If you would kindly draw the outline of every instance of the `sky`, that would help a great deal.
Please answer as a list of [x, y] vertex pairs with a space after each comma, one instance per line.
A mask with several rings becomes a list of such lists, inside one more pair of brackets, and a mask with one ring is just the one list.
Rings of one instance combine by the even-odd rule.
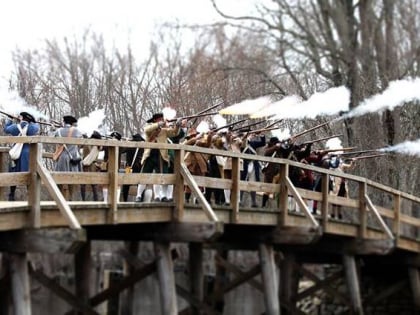
[[[44, 47], [43, 40], [55, 38], [60, 41], [66, 36], [70, 38], [77, 36], [89, 27], [93, 32], [104, 34], [105, 40], [109, 45], [114, 44], [118, 47], [126, 48], [129, 41], [134, 50], [144, 47], [147, 51], [156, 25], [165, 21], [171, 22], [178, 21], [188, 23], [206, 23], [215, 22], [221, 19], [212, 6], [210, 0], [154, 0], [150, 1], [130, 0], [74, 0], [70, 1], [58, 0], [15, 0], [11, 1], [3, 1], [0, 7], [0, 38], [1, 42], [0, 57], [0, 80], [7, 78], [12, 68], [12, 61], [11, 52], [17, 47], [24, 49]], [[218, 0], [217, 2], [224, 12], [232, 15], [251, 12], [256, 0]]]

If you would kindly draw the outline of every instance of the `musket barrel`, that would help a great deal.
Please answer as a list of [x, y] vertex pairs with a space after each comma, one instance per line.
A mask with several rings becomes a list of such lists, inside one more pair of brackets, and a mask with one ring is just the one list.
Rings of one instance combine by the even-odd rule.
[[360, 154], [365, 153], [378, 152], [378, 149], [373, 149], [371, 150], [361, 150], [359, 151], [347, 152], [340, 155], [347, 155]]
[[228, 128], [232, 126], [245, 121], [249, 119], [244, 119], [237, 121], [220, 127], [219, 127], [215, 129], [211, 129], [211, 131], [218, 131], [222, 129]]
[[218, 112], [214, 112], [210, 113], [204, 113], [192, 115], [180, 117], [179, 118], [169, 119], [168, 122], [172, 122], [177, 120], [180, 119], [188, 119], [186, 120], [191, 119], [201, 117], [207, 116], [214, 115], [218, 114]]
[[338, 137], [342, 136], [342, 134], [337, 134], [339, 135], [333, 135], [317, 139], [303, 142], [301, 145], [305, 145], [309, 144], [323, 141]]
[[292, 136], [294, 138], [300, 137], [301, 136], [312, 131], [320, 128], [330, 123], [331, 122], [326, 122], [324, 123], [323, 123], [308, 129], [301, 132], [297, 134]]

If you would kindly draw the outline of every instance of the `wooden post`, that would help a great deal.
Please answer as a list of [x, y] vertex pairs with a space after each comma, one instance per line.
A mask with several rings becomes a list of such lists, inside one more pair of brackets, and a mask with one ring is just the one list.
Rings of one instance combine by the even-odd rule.
[[157, 265], [157, 268], [160, 290], [162, 313], [162, 315], [178, 315], [176, 294], [176, 290], [175, 279], [173, 271], [173, 264], [171, 256], [170, 248], [170, 244], [166, 242], [154, 242]]
[[30, 287], [27, 262], [27, 254], [14, 254], [9, 254], [10, 260], [11, 283], [12, 285], [12, 296], [14, 308], [14, 315], [31, 315], [31, 308]]
[[42, 143], [30, 143], [29, 167], [30, 179], [27, 190], [28, 196], [28, 204], [30, 208], [30, 222], [29, 226], [35, 228], [39, 228], [41, 225], [40, 203], [41, 197], [41, 180], [40, 176], [37, 171], [37, 164], [42, 162]]
[[359, 233], [358, 237], [362, 239], [366, 237], [367, 231], [367, 210], [365, 196], [367, 189], [367, 187], [366, 182], [359, 182], [359, 225]]
[[[7, 170], [7, 168], [2, 166], [4, 165], [8, 162], [7, 157], [8, 148], [6, 152], [6, 150], [5, 148], [1, 148], [0, 153], [0, 172], [6, 172]], [[6, 190], [6, 187], [1, 186], [0, 189], [0, 199], [3, 200], [8, 200], [3, 198]]]
[[280, 183], [279, 208], [281, 212], [279, 216], [279, 226], [283, 226], [287, 225], [288, 209], [288, 189], [286, 183], [286, 177], [288, 177], [289, 167], [288, 169], [288, 164], [280, 164]]
[[400, 230], [401, 210], [401, 195], [399, 194], [394, 194], [394, 214], [393, 229], [393, 233], [395, 237], [395, 244], [396, 248], [398, 246], [398, 242], [400, 235]]
[[79, 249], [79, 251], [74, 255], [75, 263], [75, 292], [76, 298], [84, 304], [89, 305], [89, 299], [91, 294], [92, 266], [91, 249], [91, 245], [90, 241], [86, 241]]
[[259, 244], [259, 254], [262, 273], [263, 284], [264, 288], [264, 298], [265, 302], [266, 310], [265, 314], [270, 315], [280, 315], [280, 310], [278, 288], [278, 283], [276, 275], [276, 266], [274, 260], [274, 256], [273, 249], [271, 245], [263, 244]]
[[118, 188], [119, 190], [118, 181], [119, 160], [118, 158], [119, 146], [108, 146], [108, 168], [109, 182], [108, 191], [110, 203], [108, 204], [110, 205], [108, 219], [108, 223], [113, 224], [118, 223], [117, 208], [118, 198]]
[[176, 150], [175, 152], [174, 167], [174, 171], [176, 183], [178, 183], [174, 187], [174, 191], [173, 193], [175, 205], [174, 215], [173, 216], [175, 221], [182, 221], [184, 214], [184, 206], [185, 202], [184, 193], [184, 179], [182, 175], [181, 168], [181, 164], [184, 160], [185, 152], [184, 150]]
[[239, 210], [240, 192], [239, 188], [240, 176], [240, 159], [235, 157], [236, 158], [232, 158], [232, 175], [231, 198], [230, 203], [231, 201], [232, 209], [232, 223], [237, 223], [238, 221]]
[[414, 267], [409, 267], [408, 271], [410, 284], [411, 286], [414, 301], [414, 305], [417, 311], [420, 311], [420, 273], [418, 268]]
[[343, 264], [346, 277], [351, 301], [352, 302], [353, 314], [358, 315], [363, 315], [363, 310], [361, 298], [359, 281], [357, 271], [356, 264], [354, 256], [347, 255], [343, 255]]
[[322, 221], [323, 231], [327, 231], [328, 216], [329, 200], [328, 202], [329, 190], [329, 174], [322, 174], [322, 194], [321, 211]]
[[[127, 315], [134, 314], [135, 288], [134, 284], [120, 293], [120, 302], [121, 300], [120, 309], [120, 315]], [[125, 242], [125, 247], [126, 249], [132, 257], [137, 257], [139, 249], [139, 242], [135, 241], [131, 241], [129, 242]], [[134, 265], [128, 263], [127, 260], [124, 260], [124, 276], [127, 277], [132, 276], [136, 269]]]
[[[295, 306], [295, 296], [298, 290], [299, 281], [299, 277], [297, 272], [295, 272], [294, 266], [296, 263], [296, 258], [294, 254], [289, 252], [286, 252], [281, 262], [280, 267], [280, 290], [279, 294], [280, 300], [289, 306]], [[292, 314], [293, 312], [288, 310], [285, 306], [280, 309], [287, 314]]]
[[[202, 243], [189, 243], [189, 269], [190, 285], [190, 289], [191, 295], [199, 301], [203, 303], [204, 295], [204, 287], [203, 264], [203, 247]], [[200, 310], [192, 305], [192, 315], [200, 315]]]

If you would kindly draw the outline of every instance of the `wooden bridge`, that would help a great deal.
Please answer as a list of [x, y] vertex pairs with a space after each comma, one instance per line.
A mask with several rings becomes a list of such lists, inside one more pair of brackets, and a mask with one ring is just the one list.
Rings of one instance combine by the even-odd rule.
[[[321, 290], [340, 299], [350, 312], [361, 315], [372, 300], [362, 295], [360, 287], [364, 277], [358, 272], [358, 258], [363, 257], [365, 265], [381, 263], [405, 268], [407, 272], [406, 282], [411, 290], [413, 309], [420, 310], [420, 219], [413, 215], [420, 208], [420, 198], [360, 177], [305, 165], [282, 159], [217, 151], [217, 154], [232, 158], [232, 179], [220, 179], [191, 175], [183, 161], [187, 152], [214, 154], [214, 150], [193, 146], [105, 140], [40, 137], [1, 137], [0, 143], [7, 145], [17, 141], [30, 143], [30, 172], [14, 173], [0, 172], [0, 185], [3, 191], [10, 186], [27, 186], [27, 201], [0, 202], [0, 250], [8, 259], [10, 271], [1, 273], [0, 286], [11, 283], [14, 314], [31, 314], [30, 280], [34, 279], [51, 290], [68, 303], [71, 308], [83, 314], [99, 314], [95, 307], [129, 288], [149, 275], [156, 272], [159, 280], [161, 306], [161, 314], [222, 314], [217, 303], [226, 294], [244, 283], [249, 283], [264, 294], [265, 314], [304, 314], [297, 306], [299, 300]], [[125, 256], [132, 270], [116, 285], [89, 297], [89, 272], [90, 242], [95, 240], [150, 241], [154, 243], [155, 259], [153, 263], [140, 266], [133, 255]], [[54, 172], [47, 153], [64, 141], [69, 144], [106, 146], [109, 150], [109, 172], [81, 173]], [[174, 174], [155, 174], [119, 173], [118, 160], [120, 147], [164, 148], [175, 150]], [[46, 274], [32, 265], [28, 253], [70, 253], [75, 255], [75, 289], [73, 293], [56, 283]], [[125, 184], [133, 185], [144, 184], [174, 184], [174, 202], [146, 203], [117, 201], [118, 186]], [[240, 180], [240, 159], [251, 159], [280, 164], [280, 184], [272, 184]], [[109, 202], [66, 201], [57, 185], [109, 184]], [[203, 296], [203, 252], [207, 249], [218, 250], [217, 263], [220, 271], [234, 273], [231, 281], [217, 284], [210, 296]], [[324, 185], [321, 193], [295, 188], [287, 175], [290, 166], [296, 166], [322, 175]], [[172, 243], [186, 243], [189, 248], [189, 289], [176, 284], [173, 268]], [[348, 289], [348, 297], [331, 288], [337, 274], [323, 280], [304, 266], [309, 263], [329, 264], [338, 263], [344, 267], [339, 276], [344, 278]], [[252, 250], [258, 252], [260, 263], [246, 272], [228, 262], [225, 253], [234, 250]], [[239, 206], [240, 191], [269, 192], [273, 197], [268, 208], [252, 208]], [[199, 187], [231, 189], [231, 202], [229, 206], [220, 206], [207, 202]], [[328, 180], [331, 175], [346, 178], [352, 191], [348, 199], [328, 194]], [[330, 218], [329, 212], [332, 205], [340, 205], [345, 213], [345, 220]], [[196, 196], [198, 203], [184, 203], [184, 185], [188, 185]], [[317, 200], [320, 204], [320, 215], [313, 216], [307, 205], [307, 200]], [[385, 299], [401, 287], [396, 286], [377, 293], [376, 300]], [[299, 278], [310, 279], [315, 285], [298, 292]], [[291, 198], [299, 205], [300, 212], [289, 211]], [[0, 159], [0, 165], [6, 165], [7, 155], [4, 147]], [[180, 297], [190, 305], [181, 311], [178, 306]]]

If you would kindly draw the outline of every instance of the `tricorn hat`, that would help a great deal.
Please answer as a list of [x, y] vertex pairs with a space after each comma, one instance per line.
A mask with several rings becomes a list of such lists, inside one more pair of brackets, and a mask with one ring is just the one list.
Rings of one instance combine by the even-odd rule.
[[164, 116], [162, 112], [157, 113], [153, 114], [152, 119], [151, 117], [148, 121], [147, 119], [147, 123], [151, 123], [158, 119], [159, 118], [163, 118]]
[[112, 137], [118, 140], [121, 140], [122, 139], [122, 135], [117, 131], [113, 131], [110, 135]]
[[140, 141], [138, 142], [142, 141], [146, 141], [145, 140], [141, 135], [142, 134], [137, 133], [135, 134], [133, 134], [132, 137], [132, 141]]
[[34, 117], [34, 116], [27, 112], [22, 112], [21, 111], [20, 116], [22, 116], [22, 119], [29, 122], [34, 122], [36, 121]]
[[67, 124], [72, 124], [77, 123], [78, 120], [73, 116], [70, 114], [68, 114], [63, 116], [63, 121]]
[[99, 132], [95, 130], [96, 131], [93, 131], [91, 136], [90, 137], [90, 138], [97, 139], [102, 139], [102, 137], [100, 133]]
[[269, 140], [269, 145], [274, 145], [280, 142], [278, 138], [279, 137], [271, 137]]

